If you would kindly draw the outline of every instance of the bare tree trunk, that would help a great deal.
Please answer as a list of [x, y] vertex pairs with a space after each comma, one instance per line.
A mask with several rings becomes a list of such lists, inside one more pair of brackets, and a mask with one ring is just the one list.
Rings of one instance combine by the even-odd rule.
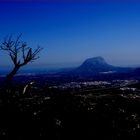
[[8, 87], [11, 86], [12, 82], [12, 80], [15, 74], [16, 74], [20, 67], [19, 65], [16, 65], [13, 69], [6, 77], [6, 84]]
[[33, 49], [27, 46], [26, 42], [24, 42], [19, 40], [21, 36], [20, 34], [15, 41], [14, 39], [13, 41], [12, 36], [7, 37], [9, 38], [4, 39], [4, 40], [0, 45], [0, 50], [2, 50], [7, 51], [14, 65], [14, 67], [12, 71], [6, 76], [6, 85], [7, 87], [11, 87], [12, 84], [12, 80], [14, 76], [20, 68], [21, 67], [39, 58], [37, 55], [38, 55], [38, 53], [43, 49], [38, 46], [33, 52]]

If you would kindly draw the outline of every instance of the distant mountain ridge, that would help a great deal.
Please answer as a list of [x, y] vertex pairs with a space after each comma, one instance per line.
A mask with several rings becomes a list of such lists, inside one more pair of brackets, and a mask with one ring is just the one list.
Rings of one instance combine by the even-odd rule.
[[103, 57], [97, 56], [99, 57], [95, 57], [87, 59], [78, 67], [73, 70], [72, 72], [75, 76], [76, 74], [79, 75], [90, 75], [88, 76], [92, 75], [91, 76], [99, 74], [115, 73], [126, 73], [132, 71], [132, 68], [127, 68], [127, 67], [125, 68], [111, 65], [106, 62]]
[[137, 74], [140, 74], [140, 67], [136, 68], [134, 72]]
[[[66, 82], [77, 81], [81, 81], [104, 80], [116, 80], [120, 79], [124, 80], [133, 79], [140, 79], [140, 68], [121, 67], [115, 66], [112, 65], [107, 63], [103, 58], [99, 56], [100, 57], [95, 57], [86, 59], [80, 66], [71, 68], [65, 68], [48, 71], [44, 70], [45, 71], [36, 72], [35, 70], [35, 74], [29, 76], [31, 77], [27, 79], [28, 73], [24, 73], [23, 75], [17, 75], [18, 78], [27, 81], [27, 80], [34, 79], [39, 81], [43, 81], [44, 84], [44, 81], [51, 81], [51, 83], [57, 83], [61, 82], [65, 83]], [[3, 76], [0, 77], [1, 78], [0, 80], [2, 80]]]
[[76, 71], [83, 72], [91, 72], [89, 73], [94, 72], [95, 73], [109, 71], [114, 70], [112, 65], [107, 64], [103, 58], [101, 57], [93, 57], [95, 58], [90, 58], [84, 61], [81, 66], [79, 66], [76, 70]]

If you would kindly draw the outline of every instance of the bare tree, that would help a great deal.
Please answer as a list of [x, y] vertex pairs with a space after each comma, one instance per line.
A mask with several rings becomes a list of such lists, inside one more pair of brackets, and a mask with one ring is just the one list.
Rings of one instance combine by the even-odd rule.
[[3, 42], [1, 43], [0, 48], [2, 50], [6, 51], [10, 57], [14, 65], [14, 66], [12, 70], [6, 77], [6, 83], [9, 84], [11, 83], [12, 79], [19, 69], [23, 66], [29, 63], [29, 62], [33, 62], [35, 60], [39, 58], [38, 54], [42, 49], [42, 48], [38, 46], [34, 51], [30, 46], [29, 48], [26, 42], [20, 41], [21, 37], [22, 34], [20, 34], [15, 40], [14, 38], [13, 40], [12, 35], [11, 35], [5, 38]]

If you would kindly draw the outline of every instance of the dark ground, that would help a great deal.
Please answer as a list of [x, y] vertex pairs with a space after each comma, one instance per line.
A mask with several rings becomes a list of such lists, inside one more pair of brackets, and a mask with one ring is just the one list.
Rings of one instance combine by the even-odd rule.
[[[33, 97], [26, 95], [21, 95], [21, 90], [19, 89], [13, 90], [11, 94], [6, 91], [1, 89], [0, 100], [0, 140], [6, 139], [7, 140], [30, 140], [34, 139], [43, 140], [77, 140], [81, 139], [90, 140], [97, 140], [101, 139], [106, 140], [132, 139], [140, 139], [140, 97], [135, 98], [129, 93], [122, 93], [117, 89], [105, 91], [101, 91], [97, 93], [90, 91], [83, 93], [74, 93], [70, 91], [51, 91], [47, 90], [38, 91], [40, 96], [33, 95]], [[36, 91], [32, 91], [32, 95]]]

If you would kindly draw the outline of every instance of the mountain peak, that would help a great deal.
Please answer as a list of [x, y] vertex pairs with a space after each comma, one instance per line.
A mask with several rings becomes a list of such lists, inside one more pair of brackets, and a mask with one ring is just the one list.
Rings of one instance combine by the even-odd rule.
[[103, 58], [99, 56], [97, 57], [95, 57], [86, 59], [82, 65], [107, 65], [107, 64], [104, 59], [105, 58]]
[[95, 57], [90, 58], [88, 59], [99, 60], [104, 60], [104, 58], [100, 56]]
[[103, 58], [99, 56], [97, 57], [89, 58], [86, 60], [84, 61], [90, 63], [96, 62], [99, 63], [105, 63], [105, 62], [104, 58]]
[[86, 59], [76, 70], [76, 73], [92, 75], [97, 73], [104, 72], [112, 71], [113, 70], [114, 72], [114, 66], [110, 65], [107, 63], [106, 62], [103, 57], [97, 56], [99, 57], [94, 57]]
[[97, 56], [99, 57], [94, 57], [86, 59], [80, 66], [72, 70], [70, 73], [72, 76], [79, 76], [80, 78], [85, 77], [89, 77], [90, 79], [93, 75], [93, 77], [96, 76], [101, 76], [109, 74], [109, 76], [113, 76], [113, 73], [116, 77], [117, 75], [117, 74], [121, 73], [125, 74], [123, 73], [128, 73], [132, 72], [132, 69], [130, 68], [125, 68], [111, 65], [106, 62], [103, 57]]

